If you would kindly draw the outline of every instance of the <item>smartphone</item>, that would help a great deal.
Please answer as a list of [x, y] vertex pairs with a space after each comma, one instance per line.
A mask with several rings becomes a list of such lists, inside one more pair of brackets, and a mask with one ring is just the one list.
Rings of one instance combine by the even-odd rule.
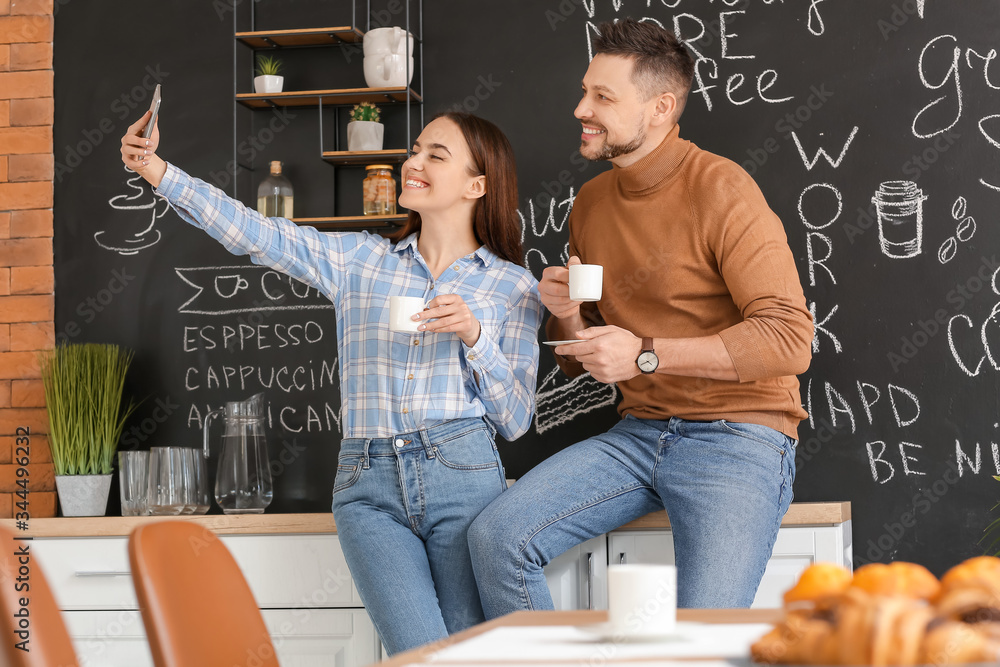
[[161, 102], [160, 84], [156, 84], [150, 108], [152, 114], [150, 119], [143, 131], [142, 136], [144, 138], [150, 138], [153, 132], [157, 118]]

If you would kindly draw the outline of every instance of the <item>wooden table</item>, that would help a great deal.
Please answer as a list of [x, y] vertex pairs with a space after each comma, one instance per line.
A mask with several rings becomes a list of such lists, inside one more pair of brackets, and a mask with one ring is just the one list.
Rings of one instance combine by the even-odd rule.
[[[433, 653], [451, 645], [461, 642], [498, 627], [507, 626], [542, 626], [587, 625], [607, 621], [607, 611], [523, 611], [513, 613], [479, 625], [434, 643], [399, 654], [386, 661], [379, 663], [380, 667], [400, 667], [411, 664], [429, 664], [428, 657]], [[781, 619], [783, 611], [779, 609], [680, 609], [678, 613], [678, 620], [691, 622], [714, 623], [775, 623]], [[503, 657], [498, 655], [496, 660], [488, 664], [502, 664]]]

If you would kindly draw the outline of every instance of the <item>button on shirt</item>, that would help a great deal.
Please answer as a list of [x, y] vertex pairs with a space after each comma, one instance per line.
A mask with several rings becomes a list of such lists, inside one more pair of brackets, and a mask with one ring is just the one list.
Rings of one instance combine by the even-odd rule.
[[[284, 218], [266, 218], [215, 188], [169, 164], [156, 193], [167, 200], [183, 220], [203, 229], [235, 255], [248, 254], [255, 264], [271, 267], [323, 292], [335, 305], [336, 314], [344, 437], [390, 437], [458, 418], [484, 417], [509, 441], [527, 432], [533, 415], [538, 359], [537, 331], [543, 315], [535, 278], [526, 269], [501, 259], [484, 246], [452, 265], [435, 281], [418, 250], [416, 233], [396, 242], [365, 232], [324, 233], [310, 227], [301, 227]], [[440, 294], [459, 294], [482, 325], [479, 340], [470, 349], [453, 333], [396, 333], [389, 330], [389, 296], [396, 295], [419, 297], [428, 302]]]

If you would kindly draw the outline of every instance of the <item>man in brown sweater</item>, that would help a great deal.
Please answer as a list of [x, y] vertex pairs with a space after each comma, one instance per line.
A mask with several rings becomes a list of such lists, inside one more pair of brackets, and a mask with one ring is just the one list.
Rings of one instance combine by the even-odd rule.
[[542, 567], [570, 547], [658, 509], [666, 509], [671, 520], [678, 577], [679, 607], [748, 607], [752, 602], [792, 495], [797, 423], [807, 416], [801, 405], [796, 375], [808, 369], [813, 327], [783, 227], [748, 174], [733, 162], [704, 151], [679, 136], [678, 122], [691, 84], [694, 62], [673, 34], [654, 25], [627, 20], [601, 26], [594, 57], [583, 80], [583, 97], [574, 114], [582, 122], [581, 154], [592, 160], [611, 160], [613, 168], [582, 186], [569, 220], [570, 265], [580, 262], [604, 266], [604, 293], [597, 304], [569, 300], [568, 267], [546, 267], [539, 289], [551, 316], [546, 327], [549, 340], [581, 339], [555, 348], [559, 365], [571, 377], [589, 371], [599, 382], [616, 383], [624, 397], [618, 409], [623, 419], [610, 430], [564, 449], [529, 472], [481, 513], [470, 532], [473, 563], [488, 618], [516, 610], [553, 608]]

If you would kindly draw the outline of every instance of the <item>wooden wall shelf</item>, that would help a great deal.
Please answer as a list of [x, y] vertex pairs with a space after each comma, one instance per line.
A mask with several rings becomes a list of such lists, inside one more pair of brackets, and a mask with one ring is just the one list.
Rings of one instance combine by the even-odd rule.
[[339, 231], [369, 229], [389, 229], [398, 227], [406, 221], [408, 214], [407, 213], [388, 216], [345, 216], [310, 218], [292, 218], [292, 222], [304, 226], [311, 226], [323, 231]]
[[322, 155], [323, 159], [334, 164], [345, 165], [362, 165], [383, 163], [398, 164], [406, 161], [408, 154], [408, 149], [390, 149], [378, 151], [325, 151]]
[[236, 95], [236, 100], [247, 107], [256, 108], [318, 106], [321, 98], [325, 104], [346, 105], [368, 102], [377, 104], [398, 103], [405, 103], [408, 97], [414, 103], [422, 103], [422, 97], [410, 88], [352, 88], [350, 89], [335, 89], [304, 91], [291, 91], [271, 94], [241, 93]]
[[253, 48], [265, 48], [337, 45], [347, 43], [357, 43], [363, 40], [364, 33], [358, 29], [348, 26], [337, 27], [298, 29], [271, 31], [237, 32], [234, 37], [241, 42]]

